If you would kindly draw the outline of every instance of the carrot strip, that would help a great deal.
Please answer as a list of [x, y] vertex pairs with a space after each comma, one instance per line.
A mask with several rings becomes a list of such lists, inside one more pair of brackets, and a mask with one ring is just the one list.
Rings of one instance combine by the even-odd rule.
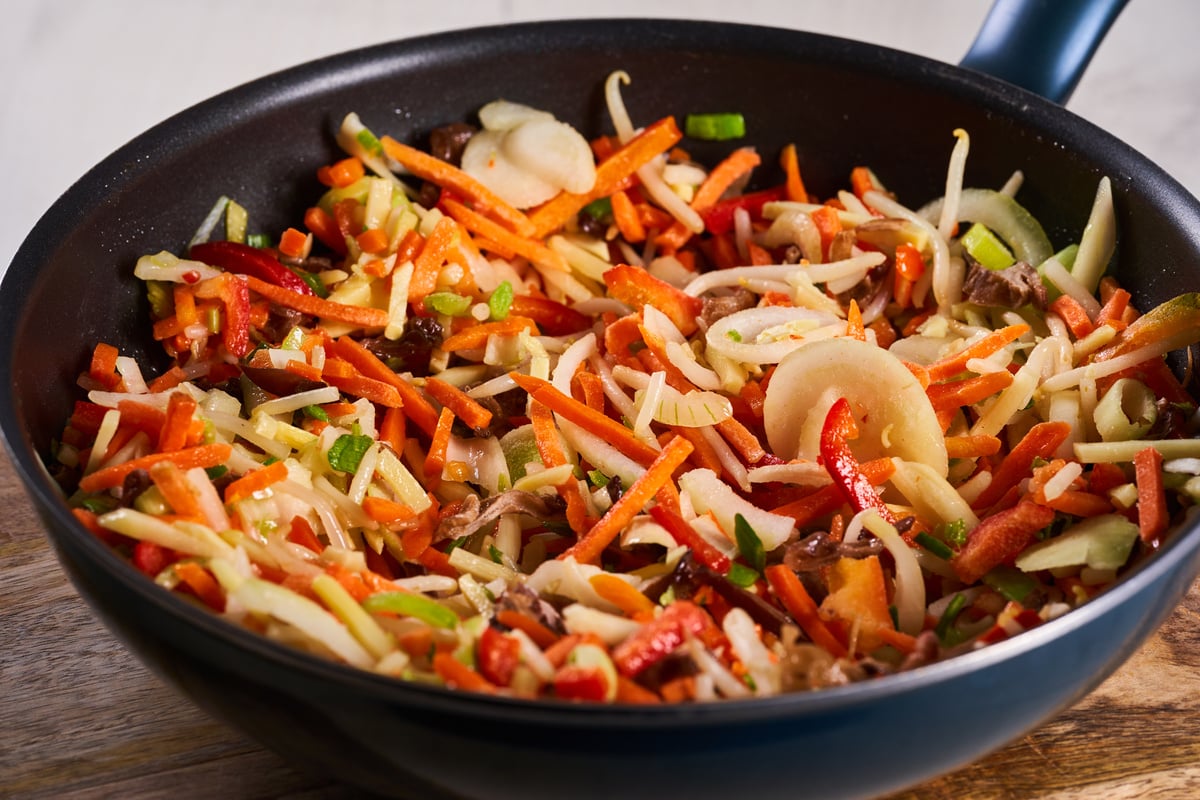
[[967, 584], [973, 584], [994, 567], [1015, 556], [1032, 542], [1037, 532], [1051, 523], [1055, 515], [1054, 510], [1025, 499], [1013, 507], [986, 517], [968, 535], [967, 542], [951, 561], [951, 566], [962, 581]]
[[585, 405], [599, 413], [604, 413], [605, 405], [605, 398], [602, 380], [592, 372], [581, 371], [574, 377], [579, 383]]
[[197, 563], [192, 561], [180, 561], [175, 563], [174, 568], [175, 573], [186, 586], [204, 603], [211, 608], [219, 612], [223, 612], [225, 607], [225, 600], [223, 592], [217, 582], [211, 574]]
[[188, 377], [178, 365], [175, 365], [149, 383], [148, 388], [151, 393], [158, 393], [166, 391], [178, 385]]
[[1142, 541], [1149, 545], [1156, 547], [1161, 543], [1162, 535], [1166, 532], [1169, 522], [1162, 471], [1163, 457], [1154, 447], [1147, 447], [1137, 453], [1133, 459], [1138, 497], [1137, 505], [1139, 530]]
[[[1027, 324], [1017, 324], [996, 330], [958, 352], [926, 367], [931, 382], [938, 382], [955, 376], [965, 370], [967, 361], [976, 358], [985, 358], [1031, 330]], [[905, 335], [911, 335], [906, 327]]]
[[151, 479], [175, 514], [185, 517], [203, 518], [203, 514], [195, 491], [186, 479], [184, 472], [172, 461], [163, 461], [153, 465], [149, 470]]
[[439, 652], [434, 656], [433, 663], [434, 670], [449, 688], [492, 694], [497, 691], [497, 687], [477, 672], [461, 662], [448, 652]]
[[762, 460], [767, 453], [754, 433], [735, 418], [730, 417], [715, 425], [718, 431], [725, 439], [738, 453], [747, 464], [755, 464]]
[[[705, 210], [715, 204], [725, 192], [735, 181], [761, 163], [761, 159], [752, 148], [740, 148], [729, 155], [711, 171], [697, 190], [690, 205], [697, 212]], [[672, 226], [658, 236], [655, 241], [661, 246], [673, 249], [680, 249], [692, 236], [691, 230], [681, 222], [676, 221]]]
[[343, 304], [322, 299], [313, 295], [305, 295], [267, 282], [253, 276], [237, 274], [236, 278], [246, 281], [249, 289], [275, 303], [316, 317], [343, 322], [364, 328], [381, 328], [386, 326], [389, 320], [387, 310]]
[[612, 208], [613, 218], [624, 239], [631, 243], [637, 243], [643, 241], [646, 236], [646, 231], [629, 196], [623, 191], [616, 191], [610, 197]]
[[118, 348], [102, 342], [95, 346], [88, 373], [90, 377], [100, 383], [109, 390], [115, 389], [121, 383], [121, 377], [116, 371], [116, 360], [119, 355]]
[[975, 377], [960, 380], [934, 384], [927, 387], [926, 392], [935, 410], [955, 409], [977, 403], [1009, 386], [1014, 380], [1012, 373], [1005, 371], [980, 374]]
[[[552, 413], [546, 405], [534, 399], [530, 404], [529, 415], [535, 438], [535, 444], [542, 462], [548, 467], [560, 466], [567, 463], [567, 458], [562, 449]], [[572, 479], [557, 487], [557, 491], [566, 503], [567, 520], [573, 531], [578, 535], [584, 534], [591, 526], [592, 522], [587, 513], [587, 506], [577, 481]]]
[[595, 525], [571, 547], [558, 558], [574, 557], [579, 563], [594, 563], [605, 549], [655, 495], [662, 486], [672, 479], [672, 473], [692, 453], [692, 446], [687, 440], [677, 437], [671, 441], [641, 476], [631, 484], [618, 501], [612, 505]]
[[457, 167], [398, 141], [386, 135], [380, 139], [385, 152], [411, 172], [424, 180], [436, 184], [470, 200], [480, 211], [501, 222], [508, 228], [524, 236], [535, 235], [535, 228], [529, 217], [505, 201], [481, 183]]
[[181, 392], [175, 392], [170, 396], [165, 417], [159, 438], [158, 451], [167, 452], [181, 450], [186, 446], [188, 432], [197, 406], [196, 402], [191, 396]]
[[363, 163], [356, 157], [348, 157], [331, 164], [320, 167], [317, 171], [317, 179], [326, 186], [343, 188], [352, 184], [364, 176], [365, 172]]
[[368, 496], [363, 499], [362, 507], [364, 511], [372, 520], [385, 524], [407, 521], [415, 519], [416, 514], [411, 507], [406, 504], [384, 498], [372, 496]]
[[444, 407], [440, 412], [437, 423], [424, 464], [424, 471], [428, 480], [434, 483], [438, 483], [444, 466], [453, 422], [455, 417], [453, 411]]
[[694, 449], [690, 459], [696, 467], [708, 469], [717, 474], [724, 474], [722, 463], [713, 446], [704, 438], [699, 429], [672, 425], [671, 430], [674, 434], [687, 439], [692, 443]]
[[1038, 458], [1050, 459], [1071, 432], [1070, 423], [1058, 421], [1040, 423], [1034, 426], [1004, 458], [992, 474], [992, 481], [978, 496], [972, 506], [976, 510], [988, 508], [1002, 498], [1006, 492], [1031, 474], [1033, 461]]
[[616, 699], [617, 703], [634, 704], [662, 704], [662, 698], [654, 692], [641, 686], [631, 679], [623, 675], [618, 674]]
[[427, 393], [444, 406], [451, 408], [457, 417], [470, 427], [474, 429], [486, 429], [492, 420], [492, 412], [485, 408], [457, 387], [437, 378], [426, 378], [425, 387]]
[[149, 470], [156, 463], [167, 460], [172, 461], [183, 470], [199, 467], [206, 468], [219, 465], [228, 460], [232, 453], [232, 446], [226, 443], [216, 443], [168, 452], [154, 453], [98, 470], [84, 477], [79, 483], [79, 488], [86, 492], [98, 492], [121, 485], [127, 475], [139, 469]]
[[588, 579], [592, 587], [600, 597], [616, 606], [625, 614], [630, 617], [641, 615], [652, 614], [656, 606], [648, 597], [628, 582], [610, 573], [599, 573]]
[[819, 233], [823, 257], [828, 257], [831, 246], [835, 237], [842, 229], [841, 221], [836, 209], [828, 206], [822, 206], [809, 214]]
[[520, 630], [527, 634], [534, 643], [544, 650], [552, 645], [560, 639], [559, 635], [528, 614], [512, 609], [502, 609], [495, 612], [494, 619], [500, 624], [515, 630]]
[[389, 239], [386, 232], [377, 228], [372, 228], [364, 231], [356, 237], [356, 241], [362, 251], [370, 254], [377, 255], [386, 251], [389, 243]]
[[682, 135], [673, 117], [668, 116], [650, 125], [640, 134], [597, 165], [595, 183], [589, 192], [578, 194], [563, 192], [548, 201], [530, 214], [534, 229], [527, 234], [538, 238], [546, 236], [564, 225], [590, 202], [602, 197], [607, 197], [621, 188], [621, 184], [639, 168], [670, 148], [679, 141]]
[[225, 488], [223, 497], [225, 504], [232, 504], [245, 499], [287, 478], [288, 470], [284, 461], [275, 461], [270, 464], [247, 473], [230, 483]]
[[403, 451], [406, 439], [406, 419], [402, 409], [390, 406], [386, 411], [381, 422], [379, 432], [379, 440], [391, 447], [394, 452], [399, 453]]
[[510, 377], [536, 400], [543, 403], [556, 413], [603, 438], [626, 455], [644, 465], [649, 465], [659, 457], [659, 452], [644, 442], [636, 438], [628, 428], [607, 416], [596, 412], [562, 392], [546, 381], [516, 372], [509, 372]]
[[1057, 511], [1079, 517], [1091, 517], [1112, 512], [1113, 508], [1112, 503], [1105, 497], [1087, 491], [1075, 490], [1065, 490], [1052, 499], [1046, 499], [1043, 494], [1039, 494], [1035, 501]]
[[390, 408], [398, 408], [403, 407], [404, 401], [399, 391], [393, 386], [388, 383], [358, 375], [344, 375], [331, 372], [325, 372], [324, 377], [325, 382], [337, 388], [344, 393], [359, 397]]
[[808, 202], [808, 195], [799, 170], [797, 150], [794, 143], [790, 143], [781, 150], [780, 163], [785, 175], [785, 185], [786, 193], [788, 201], [803, 203]]
[[297, 359], [290, 359], [284, 366], [285, 370], [310, 380], [317, 381], [321, 381], [321, 370], [304, 361]]
[[329, 347], [336, 356], [348, 362], [365, 377], [388, 384], [398, 392], [407, 418], [412, 420], [425, 434], [432, 435], [437, 425], [438, 413], [418, 390], [407, 381], [392, 370], [362, 344], [347, 335], [331, 341]]
[[452, 219], [443, 217], [436, 224], [413, 262], [414, 268], [409, 287], [408, 300], [412, 302], [421, 300], [435, 290], [442, 264], [447, 260], [448, 253], [455, 243], [459, 234], [459, 227]]
[[1002, 443], [997, 437], [983, 434], [945, 437], [945, 441], [948, 457], [953, 458], [973, 458], [993, 455], [999, 452]]
[[443, 198], [439, 204], [447, 214], [469, 231], [487, 238], [540, 266], [566, 273], [570, 268], [563, 256], [534, 239], [512, 233], [503, 227], [451, 198]]
[[866, 342], [866, 335], [861, 312], [856, 301], [857, 300], [851, 299], [847, 312], [847, 324], [846, 337]]
[[1048, 306], [1048, 311], [1055, 313], [1062, 318], [1076, 339], [1080, 339], [1091, 333], [1096, 328], [1082, 305], [1070, 295], [1062, 294]]
[[481, 348], [485, 346], [489, 337], [493, 335], [514, 335], [527, 330], [537, 334], [537, 327], [534, 321], [528, 317], [518, 316], [511, 314], [503, 320], [492, 322], [483, 323], [466, 328], [446, 338], [442, 344], [442, 349], [448, 352], [454, 352]]
[[[166, 418], [165, 412], [149, 405], [132, 400], [120, 400], [117, 407], [121, 415], [121, 427], [128, 426], [144, 432], [156, 442], [160, 437]], [[73, 415], [72, 424], [79, 428]], [[95, 435], [96, 431], [92, 429], [91, 434]]]
[[782, 563], [765, 568], [764, 575], [773, 591], [811, 641], [824, 649], [837, 658], [847, 657], [848, 653], [847, 649], [833, 634], [819, 615], [817, 606], [796, 574], [787, 566]]
[[1123, 318], [1125, 313], [1128, 308], [1131, 297], [1129, 292], [1119, 287], [1114, 289], [1108, 299], [1101, 308], [1096, 319], [1096, 327], [1107, 324], [1120, 330], [1126, 327]]

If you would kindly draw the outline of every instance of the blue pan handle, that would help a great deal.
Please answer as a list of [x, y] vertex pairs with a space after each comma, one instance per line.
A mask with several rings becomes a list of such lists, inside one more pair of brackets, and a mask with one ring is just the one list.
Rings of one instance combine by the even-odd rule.
[[960, 65], [989, 74], [1035, 92], [1057, 103], [1064, 104], [1073, 92], [1091, 58], [1127, 0], [995, 0], [975, 40]]

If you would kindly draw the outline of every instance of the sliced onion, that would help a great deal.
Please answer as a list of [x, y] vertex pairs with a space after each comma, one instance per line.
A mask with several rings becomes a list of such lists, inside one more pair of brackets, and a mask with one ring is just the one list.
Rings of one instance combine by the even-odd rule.
[[805, 340], [799, 336], [760, 343], [756, 340], [765, 331], [779, 326], [798, 323], [813, 328], [838, 322], [837, 316], [804, 308], [769, 306], [740, 311], [723, 318], [712, 325], [706, 333], [705, 340], [709, 350], [736, 361], [758, 365], [777, 363], [790, 353], [804, 344]]

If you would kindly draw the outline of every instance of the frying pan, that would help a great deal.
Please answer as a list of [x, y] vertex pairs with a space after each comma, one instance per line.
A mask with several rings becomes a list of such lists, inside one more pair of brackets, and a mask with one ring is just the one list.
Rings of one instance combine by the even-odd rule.
[[[915, 784], [998, 748], [1084, 696], [1128, 657], [1174, 607], [1200, 567], [1200, 534], [1193, 519], [1175, 532], [1163, 550], [1087, 606], [1019, 637], [946, 662], [866, 683], [776, 698], [682, 707], [582, 707], [470, 695], [396, 682], [308, 656], [236, 628], [153, 585], [75, 523], [41, 463], [76, 398], [75, 380], [96, 341], [107, 340], [145, 364], [165, 366], [132, 265], [146, 251], [181, 250], [217, 195], [237, 196], [261, 231], [292, 225], [319, 190], [313, 170], [338, 155], [332, 135], [345, 112], [356, 111], [376, 131], [419, 143], [433, 127], [464, 118], [497, 96], [542, 107], [591, 134], [605, 130], [602, 79], [618, 67], [634, 77], [624, 96], [635, 121], [723, 108], [742, 111], [759, 151], [770, 155], [794, 140], [809, 188], [825, 197], [843, 184], [851, 166], [869, 163], [901, 200], [913, 206], [940, 195], [954, 127], [966, 128], [973, 138], [966, 185], [1000, 186], [1016, 168], [1028, 176], [1020, 197], [1058, 246], [1079, 239], [1100, 176], [1113, 179], [1119, 236], [1114, 272], [1144, 308], [1200, 286], [1200, 203], [1140, 154], [1045, 98], [981, 73], [851, 41], [784, 30], [701, 22], [608, 20], [517, 25], [444, 34], [355, 51], [269, 76], [189, 109], [137, 138], [90, 171], [51, 208], [27, 238], [0, 285], [0, 423], [8, 449], [67, 572], [88, 602], [153, 670], [200, 705], [295, 762], [371, 791], [414, 798], [495, 797], [863, 797]], [[1034, 4], [1058, 21], [1032, 20], [1007, 2], [998, 7], [968, 60], [1063, 100], [1120, 3]], [[1040, 85], [1001, 58], [1017, 36], [1047, 36], [1030, 50], [1072, 54]], [[1080, 27], [1057, 16], [1066, 6], [1093, 22], [1079, 47], [1063, 47], [1063, 36]], [[697, 159], [711, 163], [722, 147], [688, 142]], [[781, 177], [764, 168], [756, 181], [767, 186]]]

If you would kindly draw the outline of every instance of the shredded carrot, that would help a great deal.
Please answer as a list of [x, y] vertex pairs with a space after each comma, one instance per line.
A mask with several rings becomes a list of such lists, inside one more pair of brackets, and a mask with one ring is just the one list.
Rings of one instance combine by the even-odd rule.
[[[533, 427], [535, 442], [541, 461], [548, 467], [562, 466], [568, 462], [562, 448], [552, 412], [546, 405], [534, 399], [530, 402], [529, 411], [530, 421]], [[592, 526], [587, 511], [587, 505], [577, 481], [571, 479], [556, 488], [559, 494], [567, 504], [567, 520], [573, 531], [578, 535], [583, 535]]]
[[204, 603], [211, 608], [219, 612], [223, 612], [225, 607], [225, 600], [224, 595], [218, 583], [210, 573], [197, 563], [193, 561], [178, 561], [173, 566], [174, 572], [187, 587]]
[[800, 173], [798, 161], [797, 149], [794, 143], [789, 143], [782, 149], [780, 157], [780, 164], [784, 172], [786, 193], [788, 201], [803, 203], [808, 202], [808, 195]]
[[383, 253], [387, 250], [389, 243], [389, 238], [387, 234], [384, 230], [376, 228], [372, 228], [364, 231], [356, 236], [356, 241], [359, 247], [363, 252], [375, 255]]
[[975, 404], [1011, 385], [1014, 379], [1013, 374], [1005, 370], [983, 374], [965, 379], [934, 384], [927, 387], [926, 392], [935, 410], [954, 409]]
[[439, 204], [447, 214], [470, 232], [484, 236], [539, 266], [567, 273], [570, 268], [563, 257], [537, 240], [511, 232], [484, 216], [449, 198], [443, 198]]
[[643, 687], [627, 676], [617, 674], [617, 692], [616, 701], [625, 704], [659, 704], [663, 702], [661, 697], [651, 690]]
[[662, 452], [626, 490], [619, 500], [613, 504], [595, 525], [571, 547], [558, 558], [574, 557], [579, 563], [592, 563], [598, 560], [601, 553], [632, 520], [655, 495], [664, 484], [671, 480], [673, 471], [684, 462], [692, 451], [692, 445], [685, 439], [675, 437]]
[[847, 657], [848, 653], [847, 649], [833, 634], [820, 616], [816, 605], [795, 572], [789, 567], [781, 563], [765, 568], [764, 576], [773, 591], [812, 642], [821, 647], [837, 658]]
[[384, 524], [414, 520], [417, 515], [409, 505], [384, 498], [372, 496], [368, 496], [363, 499], [362, 507], [364, 511], [372, 520]]
[[646, 231], [628, 194], [623, 191], [617, 191], [610, 196], [613, 218], [624, 239], [631, 243], [637, 243], [643, 241], [646, 237]]
[[492, 322], [483, 323], [466, 328], [446, 338], [442, 344], [442, 349], [448, 352], [477, 349], [485, 346], [489, 337], [493, 335], [515, 335], [523, 331], [537, 332], [537, 326], [531, 318], [511, 314], [503, 320]]
[[591, 372], [580, 370], [574, 378], [578, 382], [583, 395], [583, 402], [590, 408], [600, 413], [605, 413], [605, 398], [602, 381], [600, 377]]
[[607, 197], [621, 188], [621, 184], [638, 169], [671, 147], [683, 137], [673, 117], [667, 117], [652, 124], [597, 166], [595, 183], [590, 191], [582, 194], [560, 193], [532, 212], [529, 218], [533, 224], [533, 230], [525, 234], [537, 237], [544, 237], [563, 226], [589, 203], [601, 197]]
[[327, 370], [324, 374], [325, 382], [337, 388], [342, 392], [371, 401], [390, 408], [404, 407], [404, 401], [399, 391], [389, 383], [355, 374], [349, 375], [336, 374]]
[[95, 346], [89, 369], [89, 377], [103, 385], [106, 389], [113, 390], [121, 383], [121, 377], [116, 371], [116, 361], [119, 355], [118, 348], [102, 342]]
[[399, 453], [403, 451], [406, 438], [406, 418], [401, 408], [390, 407], [385, 412], [380, 425], [379, 434], [380, 441], [390, 446], [394, 452]]
[[501, 609], [496, 611], [494, 619], [501, 624], [515, 630], [520, 630], [527, 634], [534, 643], [543, 649], [550, 647], [560, 639], [559, 635], [530, 615], [513, 609]]
[[589, 577], [589, 583], [600, 597], [616, 606], [627, 616], [635, 618], [653, 613], [656, 604], [630, 583], [611, 573], [604, 572]]
[[383, 309], [349, 305], [322, 299], [312, 295], [301, 294], [249, 275], [239, 275], [235, 277], [245, 280], [250, 290], [275, 303], [313, 316], [346, 323], [364, 328], [381, 328], [386, 326], [389, 320], [387, 311]]
[[174, 365], [161, 375], [151, 381], [148, 385], [148, 389], [153, 393], [159, 393], [170, 390], [184, 381], [188, 377], [178, 365]]
[[468, 199], [483, 213], [504, 224], [507, 228], [524, 236], [530, 236], [536, 232], [530, 219], [471, 176], [449, 163], [397, 141], [389, 136], [384, 136], [381, 140], [385, 152], [415, 175]]
[[1122, 288], [1116, 287], [1102, 307], [1096, 318], [1096, 326], [1109, 325], [1119, 330], [1125, 328], [1124, 315], [1129, 306], [1131, 296], [1129, 292]]
[[491, 694], [497, 691], [496, 685], [490, 682], [479, 673], [462, 663], [449, 652], [438, 652], [433, 659], [433, 667], [435, 672], [444, 682], [448, 688], [464, 690]]
[[606, 415], [598, 413], [561, 392], [548, 382], [521, 373], [509, 372], [510, 377], [536, 400], [548, 406], [555, 412], [607, 441], [626, 455], [644, 465], [649, 465], [658, 458], [659, 452], [633, 435], [632, 431]]
[[967, 542], [951, 560], [951, 565], [960, 579], [967, 584], [975, 583], [994, 567], [1007, 561], [1033, 542], [1037, 533], [1053, 521], [1055, 514], [1054, 510], [1026, 499], [1012, 507], [985, 517], [968, 535]]
[[368, 349], [356, 340], [347, 335], [332, 341], [327, 349], [332, 350], [333, 354], [347, 361], [363, 376], [389, 385], [395, 389], [401, 398], [406, 417], [427, 434], [432, 435], [438, 421], [437, 412], [417, 389], [393, 371]]
[[1066, 514], [1085, 518], [1110, 513], [1113, 509], [1112, 502], [1105, 497], [1086, 491], [1068, 489], [1053, 498], [1048, 499], [1042, 494], [1035, 498], [1036, 502]]
[[453, 412], [448, 408], [443, 407], [439, 415], [435, 431], [432, 436], [431, 444], [424, 463], [424, 470], [428, 480], [433, 483], [438, 483], [444, 466], [451, 433], [452, 425], [455, 417]]
[[1138, 497], [1137, 505], [1139, 530], [1142, 541], [1157, 548], [1169, 524], [1162, 470], [1163, 457], [1154, 447], [1148, 447], [1139, 451], [1133, 459]]
[[823, 256], [828, 258], [831, 246], [836, 236], [842, 229], [842, 223], [836, 209], [828, 206], [822, 206], [809, 214], [814, 223], [820, 236], [821, 247]]
[[448, 217], [444, 217], [437, 222], [415, 258], [413, 272], [409, 286], [408, 298], [410, 302], [420, 301], [436, 289], [438, 276], [452, 248], [458, 239], [460, 230], [456, 222]]
[[1048, 307], [1048, 311], [1052, 312], [1061, 317], [1076, 339], [1080, 339], [1091, 333], [1095, 327], [1087, 312], [1079, 302], [1069, 295], [1063, 294], [1054, 300]]
[[711, 444], [701, 433], [699, 429], [679, 426], [672, 426], [673, 433], [686, 439], [693, 445], [693, 452], [689, 458], [696, 467], [708, 469], [717, 474], [725, 474], [724, 467], [716, 451]]
[[985, 509], [1000, 500], [1009, 489], [1016, 486], [1023, 479], [1030, 476], [1034, 460], [1038, 458], [1049, 459], [1070, 434], [1071, 428], [1069, 423], [1058, 421], [1054, 422], [1043, 422], [1033, 426], [993, 471], [991, 483], [981, 492], [972, 505], [976, 509]]
[[358, 157], [347, 157], [329, 165], [317, 169], [317, 179], [326, 186], [341, 188], [347, 187], [363, 177], [365, 173], [364, 165]]
[[172, 461], [162, 461], [153, 465], [148, 471], [151, 479], [175, 514], [184, 517], [202, 518], [203, 516], [196, 493], [188, 481], [182, 469]]
[[284, 461], [275, 461], [270, 464], [249, 472], [230, 483], [225, 488], [223, 497], [226, 504], [232, 504], [250, 497], [287, 478], [288, 470]]
[[[713, 206], [734, 182], [760, 164], [761, 160], [756, 151], [751, 148], [740, 148], [732, 153], [711, 170], [696, 192], [690, 205], [693, 210], [702, 211]], [[679, 250], [690, 239], [692, 232], [681, 222], [676, 222], [654, 240], [661, 246]]]
[[852, 169], [850, 177], [851, 188], [854, 194], [861, 200], [868, 191], [878, 190], [880, 187], [874, 176], [869, 168], [862, 166], [857, 166]]
[[180, 391], [172, 394], [169, 398], [165, 417], [158, 443], [158, 450], [162, 452], [176, 451], [182, 449], [186, 446], [189, 431], [193, 417], [197, 407], [197, 403], [191, 396]]
[[232, 446], [226, 443], [216, 443], [168, 452], [154, 453], [111, 466], [100, 469], [84, 477], [79, 483], [79, 488], [86, 492], [98, 492], [121, 485], [128, 475], [138, 469], [148, 470], [156, 463], [166, 460], [174, 461], [183, 471], [196, 467], [208, 468], [223, 464], [232, 455]]
[[304, 361], [297, 359], [290, 359], [284, 366], [285, 370], [292, 373], [313, 381], [320, 381], [322, 376], [321, 370]]
[[289, 227], [281, 234], [277, 249], [284, 255], [293, 258], [301, 258], [306, 257], [311, 247], [310, 235], [304, 233], [293, 227]]
[[735, 418], [731, 417], [716, 424], [716, 428], [731, 446], [735, 449], [745, 462], [752, 465], [756, 464], [766, 456], [766, 452], [756, 435]]
[[461, 420], [471, 428], [478, 430], [486, 429], [492, 420], [492, 413], [457, 387], [440, 379], [431, 377], [426, 379], [425, 388], [428, 394], [444, 406], [451, 408], [457, 418]]
[[997, 437], [984, 434], [952, 436], [945, 438], [947, 454], [950, 458], [973, 458], [993, 455], [999, 452], [1002, 443]]
[[866, 336], [861, 313], [857, 303], [854, 299], [851, 299], [847, 313], [847, 324], [846, 337], [853, 338], [865, 342]]
[[[926, 369], [931, 382], [938, 382], [955, 376], [964, 371], [969, 360], [976, 358], [986, 358], [1029, 331], [1030, 327], [1026, 323], [1009, 326], [993, 331], [962, 350], [946, 358], [928, 365]], [[912, 335], [906, 328], [905, 335]]]

